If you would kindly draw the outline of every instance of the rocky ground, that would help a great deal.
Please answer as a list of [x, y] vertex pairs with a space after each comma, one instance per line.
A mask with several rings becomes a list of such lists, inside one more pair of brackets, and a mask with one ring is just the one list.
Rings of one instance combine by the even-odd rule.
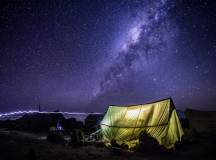
[[18, 131], [11, 131], [0, 129], [0, 160], [62, 160], [74, 160], [101, 159], [106, 160], [110, 159], [115, 160], [121, 159], [142, 160], [171, 160], [175, 159], [179, 160], [186, 159], [202, 160], [215, 159], [214, 155], [216, 150], [216, 140], [212, 138], [202, 138], [194, 144], [188, 143], [182, 144], [179, 148], [174, 151], [163, 153], [159, 153], [152, 151], [151, 153], [131, 152], [125, 151], [120, 155], [116, 156], [107, 148], [99, 146], [94, 145], [76, 146], [70, 146], [63, 144], [56, 144], [47, 142], [45, 138], [47, 136], [44, 134], [37, 134]]

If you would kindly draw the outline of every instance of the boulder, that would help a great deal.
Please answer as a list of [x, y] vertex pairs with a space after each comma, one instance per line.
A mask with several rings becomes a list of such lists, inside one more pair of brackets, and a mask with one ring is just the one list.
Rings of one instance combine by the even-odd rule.
[[86, 117], [85, 122], [85, 128], [86, 132], [90, 132], [89, 133], [96, 131], [98, 128], [99, 130], [100, 123], [104, 116], [103, 114], [90, 114]]
[[58, 121], [63, 122], [65, 119], [63, 115], [59, 113], [32, 113], [30, 114], [26, 114], [21, 118], [17, 120], [16, 119], [16, 124], [15, 129], [21, 130], [34, 131], [49, 131], [49, 127], [54, 125], [55, 127]]

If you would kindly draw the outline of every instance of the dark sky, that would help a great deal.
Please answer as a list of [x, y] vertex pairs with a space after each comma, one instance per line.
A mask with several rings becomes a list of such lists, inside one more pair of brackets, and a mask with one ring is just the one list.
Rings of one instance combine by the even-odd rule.
[[35, 109], [40, 102], [43, 110], [50, 110], [59, 109], [63, 111], [104, 111], [108, 105], [115, 104], [119, 105], [144, 103], [168, 97], [172, 97], [178, 109], [192, 108], [197, 109], [215, 109], [216, 103], [216, 2], [205, 0], [115, 0], [64, 0], [60, 1], [48, 0], [34, 1], [26, 0], [1, 1], [0, 12], [0, 112]]

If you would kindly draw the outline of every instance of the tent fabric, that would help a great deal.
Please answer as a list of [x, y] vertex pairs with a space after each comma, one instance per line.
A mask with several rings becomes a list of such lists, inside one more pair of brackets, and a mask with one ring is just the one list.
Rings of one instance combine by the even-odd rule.
[[103, 136], [103, 140], [109, 144], [112, 140], [116, 140], [117, 143], [121, 145], [124, 144], [128, 145], [129, 148], [132, 148], [139, 144], [139, 137], [142, 132], [145, 132], [149, 134], [158, 141], [159, 144], [164, 146], [168, 149], [173, 148], [176, 142], [181, 140], [182, 135], [184, 134], [176, 111], [173, 102], [171, 98], [163, 100], [148, 104], [129, 106], [109, 106], [109, 107], [101, 123], [101, 131]]

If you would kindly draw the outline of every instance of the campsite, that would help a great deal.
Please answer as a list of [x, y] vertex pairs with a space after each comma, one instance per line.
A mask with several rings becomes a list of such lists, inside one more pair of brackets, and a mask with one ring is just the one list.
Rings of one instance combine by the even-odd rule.
[[[59, 113], [47, 115], [39, 114], [28, 114], [19, 119], [9, 122], [8, 120], [0, 122], [0, 152], [2, 160], [11, 159], [28, 159], [26, 160], [47, 159], [71, 160], [82, 159], [147, 159], [151, 160], [164, 159], [214, 159], [213, 154], [216, 148], [215, 144], [216, 140], [214, 130], [207, 128], [211, 125], [216, 122], [215, 116], [215, 112], [207, 112], [203, 111], [187, 110], [185, 119], [179, 118], [172, 100], [169, 98], [151, 103], [139, 105], [127, 106], [109, 106], [105, 115], [91, 115], [87, 117], [85, 123], [79, 122], [74, 119], [66, 119]], [[195, 126], [195, 124], [199, 118], [202, 125]], [[186, 125], [183, 121], [188, 121], [188, 124]], [[30, 129], [27, 125], [23, 125], [29, 123]], [[204, 117], [205, 121], [201, 121]]]
[[216, 0], [0, 0], [0, 160], [216, 160], [216, 4]]

